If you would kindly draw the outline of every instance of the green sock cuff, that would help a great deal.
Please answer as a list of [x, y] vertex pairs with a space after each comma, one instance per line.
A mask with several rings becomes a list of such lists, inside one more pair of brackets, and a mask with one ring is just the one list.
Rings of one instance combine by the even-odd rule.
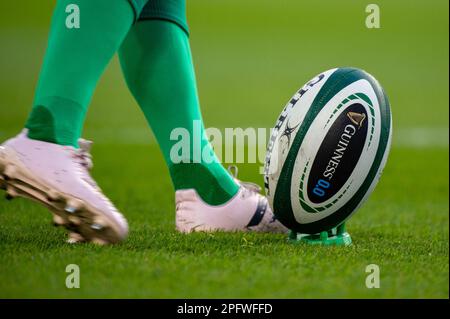
[[148, 0], [128, 0], [128, 1], [132, 7], [135, 14], [135, 21], [137, 21], [142, 11], [146, 4], [147, 4]]
[[189, 36], [189, 29], [187, 21], [186, 12], [186, 0], [150, 0], [144, 7], [142, 11], [139, 16], [139, 21], [145, 20], [149, 20], [153, 19], [160, 20], [166, 20], [174, 23], [181, 27], [185, 33]]
[[[173, 183], [176, 190], [185, 189], [195, 189], [203, 201], [211, 205], [220, 205], [225, 203], [235, 196], [239, 189], [239, 186], [228, 176], [219, 177], [212, 174], [212, 171], [220, 171], [218, 170], [211, 170], [203, 164], [195, 163], [182, 163], [170, 165], [169, 169]], [[226, 175], [227, 173], [221, 166], [221, 172], [222, 170]]]
[[[47, 97], [36, 100], [25, 127], [29, 130], [28, 135], [29, 138], [57, 144], [62, 145], [68, 145], [78, 147], [78, 139], [81, 134], [82, 126], [86, 111], [84, 107], [78, 103], [68, 99], [60, 97]], [[73, 123], [79, 123], [76, 125]]]

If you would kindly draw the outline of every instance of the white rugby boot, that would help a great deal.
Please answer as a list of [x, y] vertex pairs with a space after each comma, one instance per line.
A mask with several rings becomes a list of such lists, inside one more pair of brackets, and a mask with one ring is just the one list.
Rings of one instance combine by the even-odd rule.
[[23, 130], [19, 135], [7, 141], [0, 146], [0, 188], [6, 189], [6, 198], [23, 197], [33, 200], [46, 206], [54, 215], [54, 224], [63, 226], [69, 230], [69, 242], [79, 242], [83, 241], [106, 244], [121, 242], [127, 235], [128, 227], [126, 220], [99, 188], [88, 172], [92, 167], [91, 156], [89, 152], [92, 142], [80, 139], [79, 143], [80, 149], [31, 139], [27, 137], [27, 130]]
[[230, 232], [239, 231], [272, 232], [270, 233], [287, 233], [288, 229], [279, 222], [275, 217], [268, 203], [267, 198], [259, 194], [260, 188], [257, 184], [242, 182], [235, 179], [240, 184], [240, 188], [235, 196], [227, 202], [221, 205], [213, 206], [205, 203], [194, 189], [180, 190], [176, 191], [175, 197], [176, 201], [176, 229], [181, 232], [186, 233], [203, 231], [203, 232], [226, 231]]

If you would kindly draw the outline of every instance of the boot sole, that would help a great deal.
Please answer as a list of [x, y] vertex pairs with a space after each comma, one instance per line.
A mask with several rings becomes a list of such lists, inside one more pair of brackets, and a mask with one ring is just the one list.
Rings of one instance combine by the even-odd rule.
[[86, 241], [102, 245], [117, 243], [124, 239], [125, 235], [121, 235], [120, 226], [111, 218], [92, 206], [84, 200], [62, 192], [55, 189], [33, 176], [32, 172], [23, 165], [12, 152], [0, 147], [0, 189], [6, 190], [6, 199], [11, 200], [17, 197], [28, 199], [40, 204], [49, 209], [54, 215], [55, 225], [64, 227], [71, 232], [79, 235]]

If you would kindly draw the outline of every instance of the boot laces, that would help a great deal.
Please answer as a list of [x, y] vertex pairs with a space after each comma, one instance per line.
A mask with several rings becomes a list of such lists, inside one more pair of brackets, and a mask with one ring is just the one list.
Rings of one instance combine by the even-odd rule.
[[79, 143], [80, 148], [76, 149], [74, 153], [74, 157], [77, 161], [77, 162], [88, 170], [91, 170], [93, 167], [92, 154], [91, 156], [90, 152], [93, 142], [88, 140], [83, 139], [79, 139], [78, 143]]
[[90, 175], [89, 171], [93, 168], [92, 156], [90, 152], [93, 142], [88, 140], [82, 139], [78, 139], [78, 143], [80, 147], [72, 151], [72, 156], [75, 161], [79, 165], [83, 180], [93, 187], [97, 191], [101, 193], [100, 188]]
[[115, 207], [109, 199], [105, 196], [100, 188], [90, 174], [90, 171], [93, 167], [92, 155], [90, 153], [93, 143], [92, 141], [80, 138], [78, 141], [79, 148], [74, 150], [72, 153], [76, 163], [80, 165], [82, 177], [85, 182], [92, 186], [94, 190], [98, 193], [103, 201], [108, 205], [110, 209], [116, 212], [117, 211]]
[[244, 182], [239, 180], [238, 177], [238, 167], [234, 165], [230, 165], [228, 168], [228, 172], [232, 175], [236, 182], [244, 188], [244, 189], [254, 193], [260, 193], [261, 189], [261, 188], [259, 185], [252, 182]]

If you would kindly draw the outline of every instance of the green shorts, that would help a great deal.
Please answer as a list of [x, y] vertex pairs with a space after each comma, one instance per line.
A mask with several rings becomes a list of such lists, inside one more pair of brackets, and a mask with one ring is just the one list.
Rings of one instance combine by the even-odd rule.
[[154, 19], [167, 20], [173, 22], [177, 24], [184, 29], [187, 33], [189, 32], [187, 23], [186, 12], [186, 0], [129, 0], [134, 9], [136, 16], [136, 21]]

